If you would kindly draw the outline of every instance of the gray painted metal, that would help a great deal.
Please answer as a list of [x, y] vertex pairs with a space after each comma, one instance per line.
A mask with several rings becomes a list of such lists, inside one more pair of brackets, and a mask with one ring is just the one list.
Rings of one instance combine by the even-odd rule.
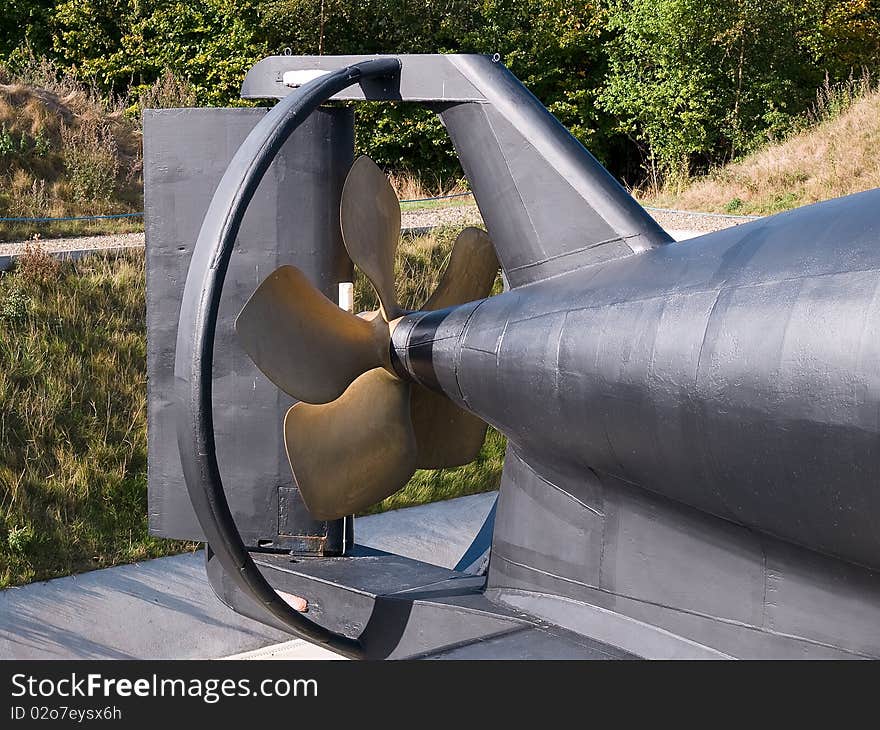
[[489, 576], [489, 597], [565, 627], [651, 658], [737, 657], [742, 658], [852, 658], [880, 656], [880, 574], [824, 556], [703, 513], [604, 475], [585, 474], [579, 479], [527, 464], [511, 451], [506, 460]]
[[[880, 390], [876, 366], [880, 349], [880, 224], [874, 212], [880, 201], [880, 189], [823, 203], [635, 256], [589, 267], [451, 311], [435, 329], [430, 358], [439, 385], [451, 397], [505, 432], [519, 453], [580, 477], [590, 469], [815, 550], [873, 568], [880, 567], [880, 494], [876, 489], [880, 456]], [[405, 362], [424, 383], [424, 371], [413, 367], [411, 352]], [[394, 333], [406, 338], [410, 328], [401, 324]], [[395, 346], [406, 355], [407, 346], [395, 337]]]
[[[880, 550], [878, 477], [880, 473], [880, 225], [874, 212], [880, 203], [880, 189], [809, 207], [628, 258], [598, 264], [451, 311], [428, 339], [422, 330], [418, 344], [408, 342], [419, 322], [406, 321], [395, 331], [394, 346], [401, 363], [424, 384], [429, 371], [445, 393], [504, 432], [510, 438], [493, 544], [490, 586], [497, 600], [507, 601], [519, 591], [562, 596], [652, 624], [732, 656], [880, 656]], [[515, 603], [533, 614], [559, 617], [558, 605], [533, 596]], [[572, 604], [569, 619], [589, 615]]]
[[[374, 83], [346, 89], [334, 99], [420, 101], [437, 110], [453, 142], [510, 285], [515, 288], [591, 263], [630, 255], [672, 242], [671, 238], [556, 118], [500, 63], [486, 55], [402, 55], [399, 85]], [[246, 98], [282, 97], [292, 91], [281, 82], [284, 71], [307, 69], [337, 69], [353, 62], [380, 56], [302, 57], [278, 56], [262, 60], [247, 74], [241, 93]]]
[[236, 525], [224, 488], [218, 459], [216, 433], [213, 414], [214, 348], [226, 275], [246, 211], [277, 154], [292, 135], [332, 94], [365, 79], [398, 76], [401, 64], [394, 59], [380, 59], [356, 64], [312, 80], [267, 112], [236, 151], [214, 193], [198, 235], [186, 277], [181, 304], [174, 367], [176, 399], [177, 441], [186, 487], [203, 532], [230, 580], [274, 617], [283, 622], [294, 635], [326, 645], [350, 657], [363, 656], [362, 647], [345, 636], [329, 632], [306, 618], [273, 589], [256, 567]]
[[[366, 658], [467, 658], [475, 655], [496, 658], [519, 658], [524, 654], [537, 658], [587, 659], [625, 659], [635, 657], [631, 652], [557, 628], [518, 609], [487, 600], [482, 594], [485, 578], [467, 575], [399, 556], [358, 547], [348, 556], [337, 558], [291, 558], [279, 555], [254, 556], [258, 566], [275, 588], [296, 595], [309, 594], [309, 619], [328, 629], [360, 642]], [[480, 650], [457, 656], [463, 646], [477, 644]], [[237, 611], [250, 615], [244, 604], [232, 604]], [[242, 597], [233, 593], [230, 597], [239, 601]], [[209, 563], [209, 576], [215, 568]]]
[[[342, 243], [337, 211], [343, 182], [353, 157], [353, 119], [351, 109], [318, 110], [284, 145], [257, 192], [242, 225], [222, 301], [216, 337], [215, 380], [215, 420], [219, 459], [235, 520], [247, 545], [293, 550], [341, 552], [342, 524], [312, 521], [292, 481], [281, 428], [285, 412], [293, 402], [258, 371], [235, 339], [232, 322], [260, 281], [282, 263], [300, 267], [327, 297], [336, 300], [338, 282], [352, 280], [352, 268]], [[178, 109], [144, 111], [147, 282], [148, 380], [148, 470], [150, 526], [154, 535], [199, 541], [204, 539], [183, 481], [174, 416], [174, 354], [183, 284], [200, 226], [220, 178], [238, 147], [266, 113], [266, 109]]]
[[454, 55], [444, 54], [430, 54], [416, 55], [408, 54], [392, 55], [374, 54], [369, 55], [313, 56], [272, 56], [261, 60], [249, 70], [243, 82], [240, 96], [247, 99], [270, 99], [283, 98], [295, 90], [283, 84], [283, 74], [288, 71], [311, 70], [335, 71], [371, 59], [391, 58], [401, 61], [400, 74], [392, 79], [368, 79], [333, 94], [333, 100], [413, 101], [418, 102], [483, 101], [485, 97], [453, 63]]
[[[337, 97], [431, 102], [448, 127], [512, 289], [501, 295], [447, 310], [409, 315], [393, 332], [392, 359], [399, 374], [438, 389], [509, 436], [487, 586], [459, 572], [442, 577], [423, 565], [376, 553], [282, 565], [283, 558], [255, 557], [271, 585], [314, 601], [316, 625], [341, 642], [357, 640], [357, 656], [545, 656], [579, 647], [591, 656], [724, 657], [880, 657], [880, 531], [876, 530], [880, 457], [880, 385], [876, 365], [880, 347], [880, 224], [876, 219], [880, 190], [825, 203], [669, 246], [670, 239], [502, 66], [482, 57], [402, 57], [399, 79], [367, 81]], [[339, 69], [364, 58], [277, 58], [258, 63], [245, 82], [244, 95], [284, 97], [279, 73], [296, 68]], [[246, 614], [249, 586], [209, 562], [210, 580], [224, 600]], [[307, 96], [323, 82], [315, 81], [297, 93]]]

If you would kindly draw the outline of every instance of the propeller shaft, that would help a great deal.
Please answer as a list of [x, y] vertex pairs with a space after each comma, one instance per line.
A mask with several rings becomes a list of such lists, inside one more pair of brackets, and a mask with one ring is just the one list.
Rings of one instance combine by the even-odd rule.
[[443, 393], [458, 403], [462, 403], [461, 395], [455, 382], [454, 368], [443, 366], [437, 369], [436, 362], [451, 363], [450, 359], [464, 334], [468, 320], [482, 302], [472, 302], [459, 306], [433, 311], [411, 313], [399, 320], [391, 335], [390, 355], [391, 365], [395, 373], [404, 380], [417, 383], [437, 392]]

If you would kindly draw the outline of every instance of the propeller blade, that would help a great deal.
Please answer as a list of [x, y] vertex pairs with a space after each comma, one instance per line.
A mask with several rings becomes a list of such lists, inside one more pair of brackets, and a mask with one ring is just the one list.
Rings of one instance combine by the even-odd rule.
[[[462, 409], [446, 397], [421, 386], [414, 386], [411, 398], [411, 416], [418, 446], [418, 468], [430, 469], [455, 467], [469, 463], [476, 458], [485, 439], [487, 424], [477, 417]], [[454, 242], [449, 261], [438, 286], [422, 309], [436, 310], [484, 298], [491, 292], [499, 266], [498, 260], [488, 235], [482, 230], [470, 227], [463, 230]]]
[[360, 511], [399, 490], [406, 484], [416, 469], [417, 446], [410, 417], [410, 386], [382, 369], [373, 369], [357, 378], [338, 400], [322, 405], [296, 404], [287, 413], [283, 427], [288, 456], [299, 490], [310, 513], [316, 520], [332, 520]]
[[390, 321], [404, 314], [397, 303], [394, 278], [394, 259], [400, 236], [401, 216], [398, 198], [386, 176], [372, 160], [365, 156], [360, 156], [353, 163], [343, 187], [340, 210], [340, 219], [344, 243], [350, 257], [355, 264], [371, 282], [378, 295], [386, 322]]
[[487, 297], [491, 291], [499, 268], [499, 263], [493, 246], [487, 234], [479, 228], [470, 227], [463, 230], [455, 240], [450, 254], [450, 258], [439, 284], [422, 309], [427, 310], [435, 310], [457, 305]]
[[314, 287], [302, 271], [292, 266], [283, 266], [268, 276], [249, 299], [235, 321], [235, 329], [242, 346], [259, 369], [277, 386], [295, 398], [311, 403], [327, 403], [339, 397], [358, 376], [374, 368], [388, 365], [389, 330], [387, 324], [379, 317], [369, 321], [341, 309]]
[[459, 407], [444, 395], [436, 393], [420, 385], [413, 385], [410, 407], [411, 418], [418, 448], [417, 469], [451, 468], [464, 465], [474, 460], [479, 453], [485, 438], [488, 426], [484, 421]]

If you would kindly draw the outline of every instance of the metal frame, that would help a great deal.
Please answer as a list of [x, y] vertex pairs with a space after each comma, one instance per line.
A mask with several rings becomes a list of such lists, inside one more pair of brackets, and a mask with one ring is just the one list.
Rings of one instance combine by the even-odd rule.
[[[880, 656], [875, 627], [880, 618], [880, 541], [874, 528], [880, 403], [876, 372], [880, 334], [880, 232], [875, 216], [880, 190], [824, 203], [676, 245], [645, 212], [509, 72], [491, 59], [473, 56], [403, 56], [370, 58], [273, 57], [256, 65], [244, 83], [243, 96], [282, 98], [237, 153], [206, 215], [185, 288], [175, 366], [181, 397], [178, 438], [187, 486], [213, 552], [208, 562], [212, 585], [230, 606], [350, 656], [558, 656], [572, 650], [576, 656], [825, 657]], [[224, 497], [214, 451], [211, 410], [211, 363], [216, 307], [240, 217], [276, 146], [316, 105], [329, 98], [415, 101], [432, 105], [449, 130], [511, 287], [503, 295], [438, 312], [405, 317], [392, 336], [393, 360], [399, 375], [432, 386], [507, 434], [508, 444], [488, 579], [434, 573], [426, 565], [387, 554], [363, 553], [291, 564], [260, 556], [258, 567], [239, 539]], [[310, 68], [329, 71], [294, 92], [283, 86], [283, 71]], [[312, 600], [314, 622], [292, 610], [271, 586]]]
[[397, 59], [380, 59], [352, 65], [311, 81], [275, 107], [254, 129], [234, 157], [222, 179], [207, 213], [194, 250], [183, 294], [175, 360], [175, 374], [180, 390], [181, 407], [178, 423], [178, 442], [186, 485], [203, 531], [217, 558], [237, 586], [248, 594], [295, 635], [329, 647], [342, 654], [354, 657], [363, 655], [360, 644], [316, 625], [286, 603], [271, 586], [256, 567], [237, 530], [225, 495], [217, 460], [213, 426], [212, 395], [214, 331], [224, 279], [234, 242], [248, 203], [277, 151], [297, 126], [316, 108], [339, 91], [364, 79], [395, 77], [401, 66]]

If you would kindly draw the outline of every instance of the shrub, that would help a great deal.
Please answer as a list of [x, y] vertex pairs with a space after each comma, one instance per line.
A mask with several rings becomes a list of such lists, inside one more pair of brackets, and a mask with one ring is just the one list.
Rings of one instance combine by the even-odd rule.
[[105, 121], [92, 120], [73, 126], [62, 126], [62, 151], [67, 177], [75, 201], [81, 203], [105, 203], [111, 200], [120, 166], [118, 148], [112, 129]]
[[15, 325], [19, 324], [25, 320], [28, 314], [29, 304], [29, 297], [18, 287], [11, 287], [0, 300], [0, 319], [10, 325]]
[[47, 252], [41, 246], [28, 244], [24, 252], [18, 259], [16, 268], [20, 281], [26, 285], [47, 286], [58, 281], [61, 273], [61, 263], [58, 259]]
[[188, 80], [178, 77], [170, 69], [166, 69], [162, 75], [153, 84], [142, 91], [139, 96], [138, 103], [139, 110], [147, 109], [180, 108], [197, 106], [197, 95], [194, 87]]

